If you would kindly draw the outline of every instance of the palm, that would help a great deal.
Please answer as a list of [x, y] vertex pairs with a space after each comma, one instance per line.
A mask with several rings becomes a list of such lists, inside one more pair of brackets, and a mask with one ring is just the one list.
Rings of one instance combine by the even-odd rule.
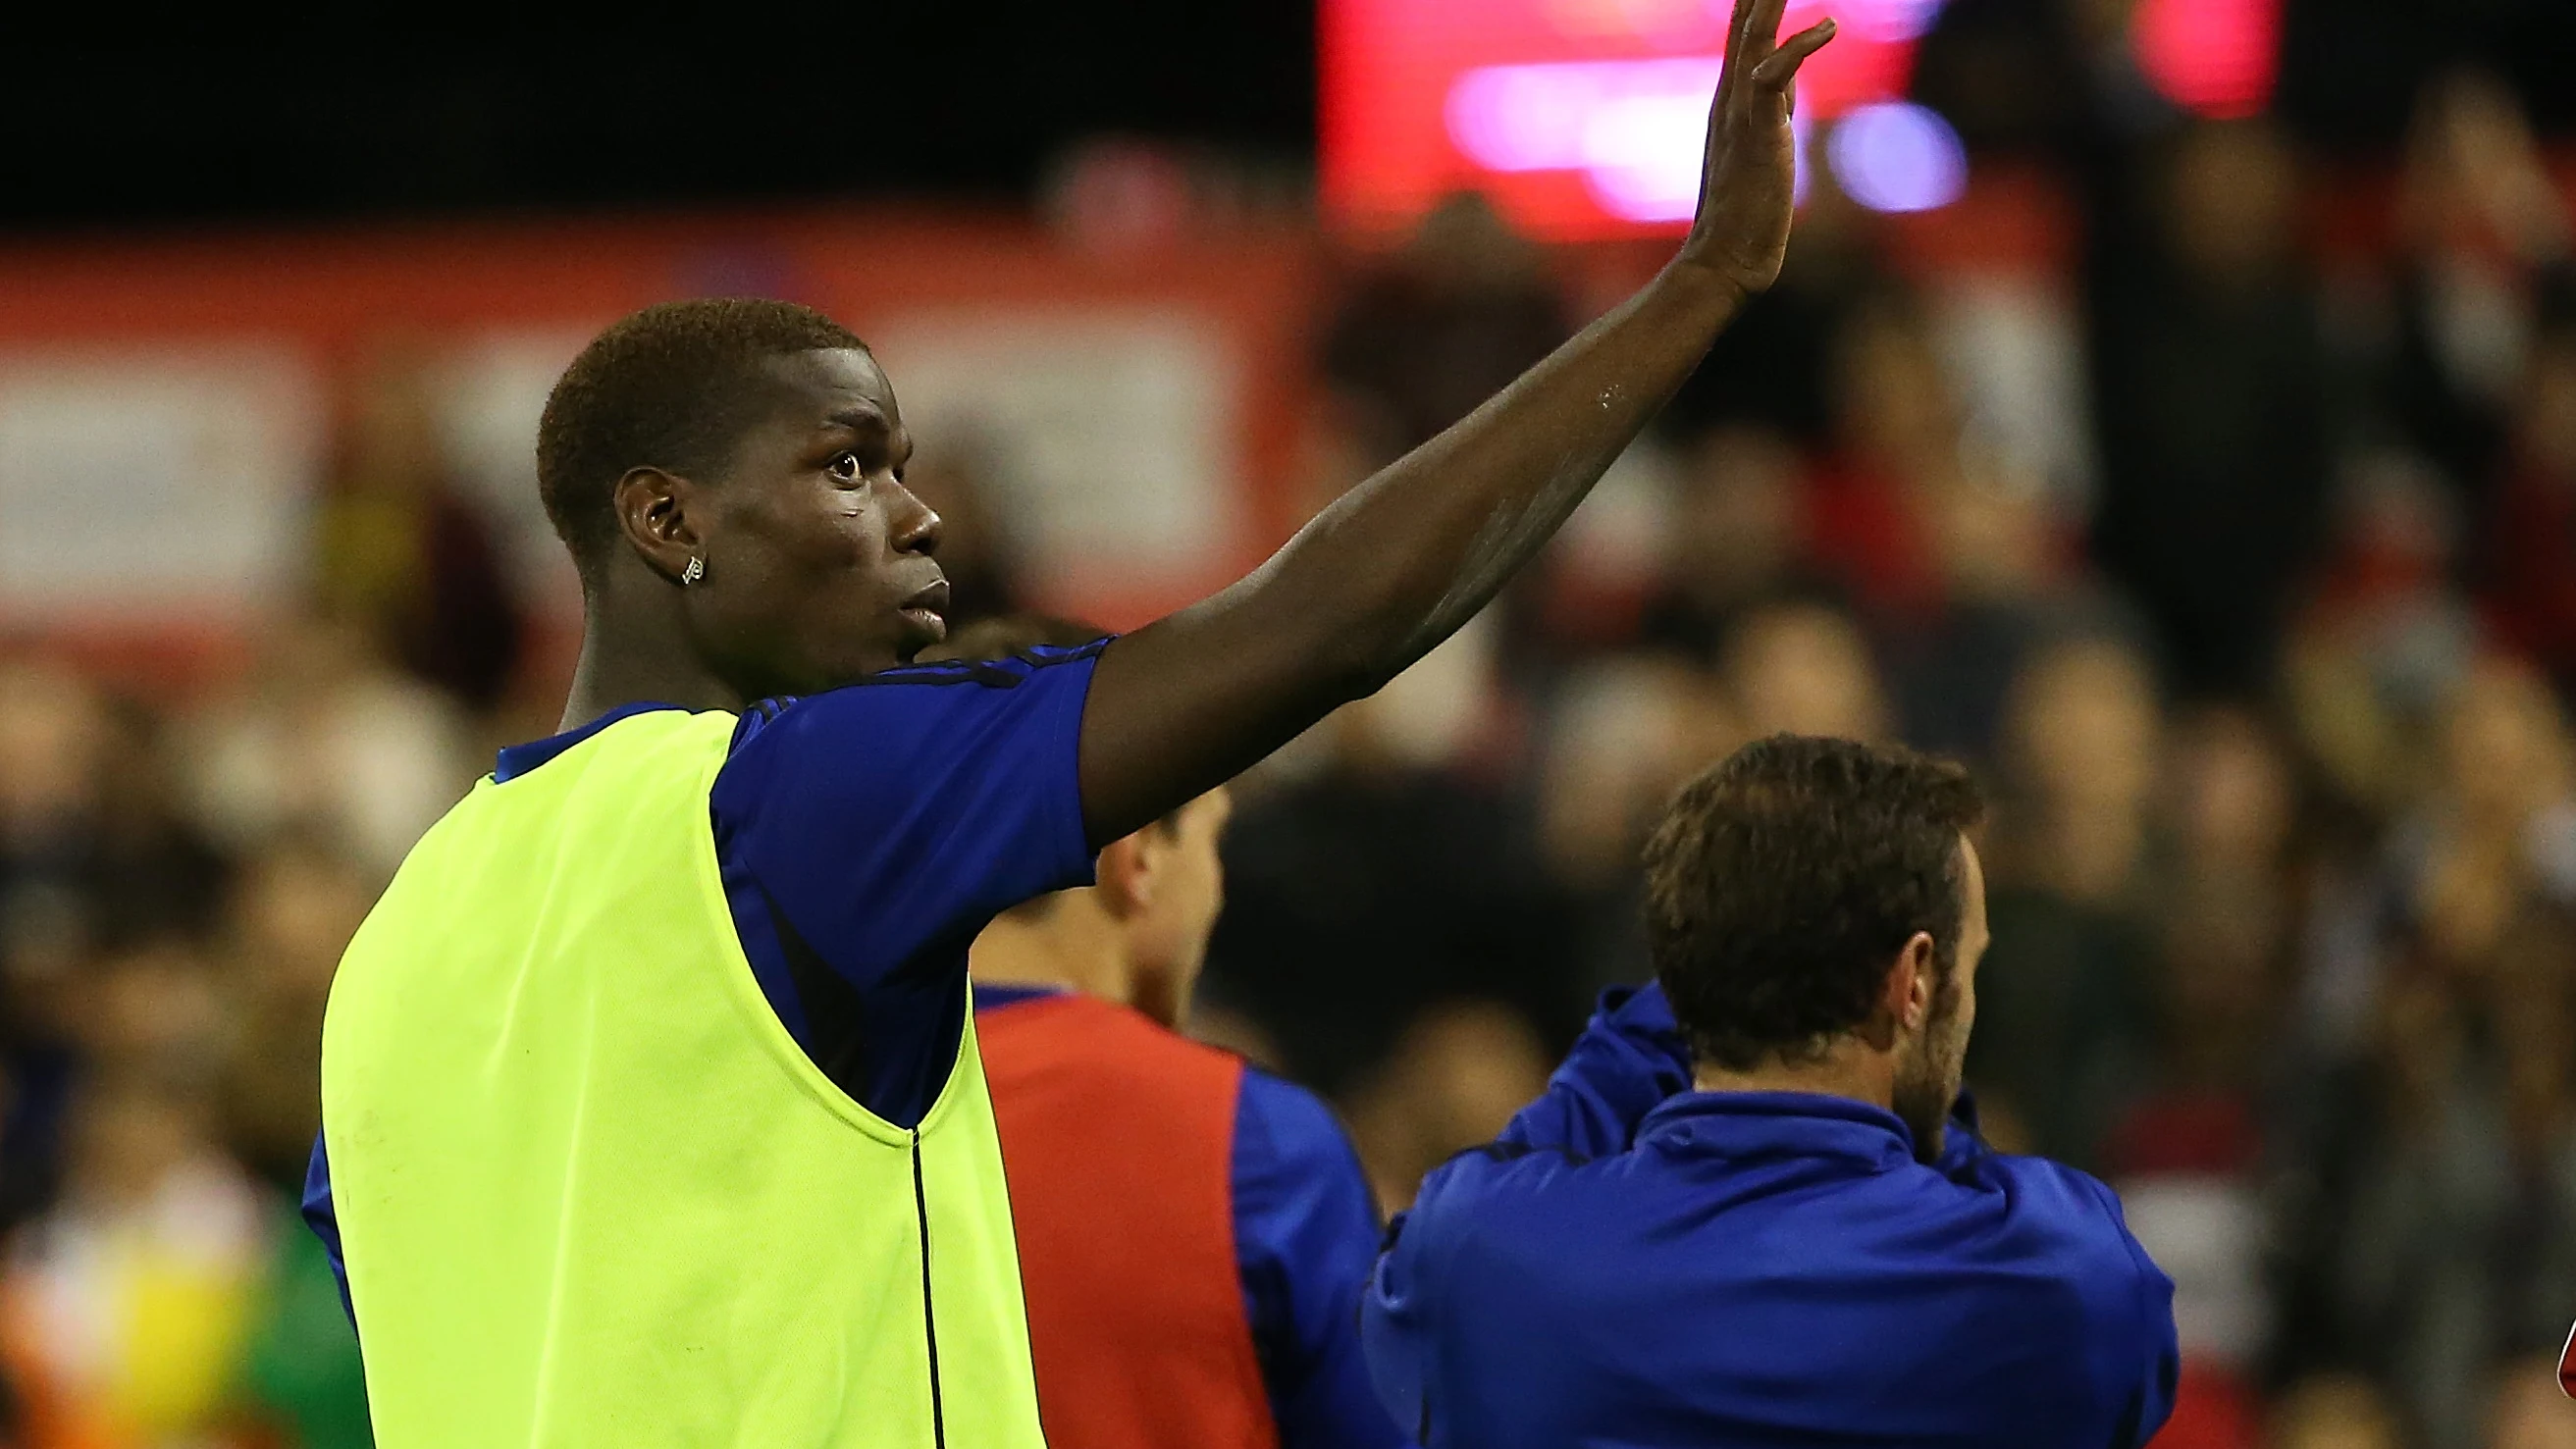
[[1765, 289], [1779, 274], [1789, 233], [1794, 189], [1795, 143], [1789, 121], [1794, 78], [1801, 63], [1834, 36], [1834, 21], [1825, 20], [1780, 44], [1776, 38], [1787, 0], [1738, 0], [1730, 30], [1723, 73], [1711, 109], [1698, 214], [1684, 249], [1684, 258], [1713, 268], [1748, 292]]

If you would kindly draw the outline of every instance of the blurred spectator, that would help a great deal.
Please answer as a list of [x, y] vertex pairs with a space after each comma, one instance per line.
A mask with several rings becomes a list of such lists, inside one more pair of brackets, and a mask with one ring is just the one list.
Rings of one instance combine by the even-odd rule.
[[2555, 1362], [2542, 1356], [2515, 1361], [2496, 1376], [2488, 1413], [2486, 1449], [2576, 1449], [2576, 1416], [2557, 1383]]
[[2549, 327], [2535, 343], [2520, 391], [2520, 409], [2510, 442], [2510, 465], [2496, 497], [2477, 569], [2485, 618], [2500, 641], [2538, 660], [2563, 690], [2576, 690], [2576, 310]]
[[1963, 484], [1958, 407], [1918, 303], [1892, 290], [1869, 299], [1848, 313], [1831, 357], [1832, 444], [1810, 482], [1805, 511], [1808, 548], [1826, 573], [1874, 617], [1893, 620], [1929, 614], [1943, 603], [1934, 516], [1945, 493]]
[[1878, 669], [1867, 638], [1850, 616], [1826, 604], [1791, 601], [1772, 604], [1745, 614], [1729, 634], [1721, 652], [1720, 677], [1745, 739], [1786, 732], [1879, 741], [1890, 737], [1891, 721]]
[[483, 763], [466, 754], [466, 721], [445, 697], [377, 663], [362, 635], [340, 624], [309, 618], [273, 629], [250, 678], [233, 695], [204, 709], [192, 725], [191, 754], [196, 809], [215, 837], [239, 851], [284, 831], [310, 831], [345, 844], [372, 869], [387, 877], [424, 830], [464, 793]]
[[71, 1174], [63, 1201], [15, 1242], [0, 1313], [14, 1360], [28, 1373], [28, 1443], [38, 1449], [156, 1449], [204, 1442], [232, 1424], [238, 1411], [235, 1374], [250, 1325], [269, 1222], [254, 1188], [220, 1152], [204, 1105], [180, 1084], [140, 1073], [99, 1081], [79, 1109]]
[[244, 867], [230, 903], [225, 947], [233, 1016], [219, 1097], [234, 1154], [270, 1189], [269, 1253], [245, 1350], [245, 1393], [261, 1420], [287, 1432], [298, 1449], [364, 1449], [371, 1441], [358, 1345], [327, 1256], [297, 1210], [318, 1130], [321, 1032], [328, 990], [341, 954], [375, 900], [376, 878], [312, 841], [287, 836]]
[[2458, 524], [2446, 492], [2401, 455], [2382, 453], [2357, 462], [2338, 501], [2333, 541], [2325, 565], [2292, 629], [2283, 661], [2283, 688], [2307, 749], [2341, 799], [2375, 817], [2394, 812], [2428, 784], [2426, 768], [2442, 702], [2477, 650], [2477, 621], [2450, 583]]
[[2465, 969], [2488, 954], [2524, 903], [2576, 904], [2576, 751], [2562, 707], [2535, 673], [2519, 662], [2499, 656], [2483, 660], [2462, 680], [2450, 702], [2440, 744], [2440, 789], [2392, 838], [2393, 914], [2416, 950], [2444, 969]]
[[2487, 1370], [2502, 1355], [2554, 1348], [2564, 1334], [2576, 1293], [2576, 1251], [2564, 1229], [2576, 1216], [2576, 1113], [2571, 1113], [2570, 1068], [2576, 1044], [2568, 978], [2576, 944], [2564, 913], [2532, 908], [2498, 930], [2482, 960], [2446, 966], [2429, 954], [2405, 958], [2380, 993], [2376, 1049], [2347, 1104], [2353, 1118], [2342, 1135], [2350, 1157], [2326, 1182], [2344, 1217], [2318, 1229], [2331, 1248], [2329, 1299], [2344, 1353], [2389, 1381], [2433, 1449], [2476, 1444]]
[[51, 893], [72, 916], [71, 925], [83, 941], [116, 942], [163, 932], [199, 930], [208, 924], [222, 885], [223, 862], [177, 812], [170, 766], [157, 717], [131, 702], [113, 700], [68, 668], [31, 661], [0, 663], [0, 911], [45, 909], [36, 898]]
[[1693, 660], [1714, 661], [1720, 643], [1741, 612], [1795, 584], [1803, 568], [1802, 459], [1792, 443], [1778, 431], [1755, 423], [1714, 426], [1682, 447], [1661, 569], [1662, 583], [1646, 606], [1639, 634], [1647, 646], [1671, 649]]
[[1362, 407], [1373, 459], [1388, 462], [1464, 416], [1571, 335], [1574, 325], [1537, 249], [1514, 232], [1481, 193], [1462, 190], [1433, 207], [1405, 249], [1361, 276], [1327, 329], [1322, 356], [1323, 378]]
[[2407, 1441], [2385, 1397], [2370, 1380], [2354, 1375], [2324, 1375], [2295, 1382], [2280, 1395], [2270, 1417], [2269, 1449], [2406, 1449]]
[[452, 480], [438, 423], [433, 373], [424, 360], [401, 349], [389, 349], [370, 361], [357, 380], [316, 519], [315, 596], [324, 615], [356, 625], [389, 658], [473, 711], [487, 711], [501, 700], [513, 680], [522, 646], [521, 610], [488, 522]]
[[1724, 756], [1749, 737], [1721, 681], [1691, 660], [1665, 655], [1632, 654], [1601, 659], [1576, 668], [1559, 689], [1545, 735], [1538, 782], [1539, 840], [1556, 887], [1565, 893], [1575, 934], [1570, 965], [1579, 997], [1636, 979], [1645, 958], [1638, 853], [1672, 793], [1710, 761]]
[[[1210, 947], [1206, 989], [1216, 1003], [1249, 1016], [1275, 1043], [1294, 1074], [1337, 1098], [1381, 1065], [1414, 1018], [1440, 1003], [1467, 999], [1506, 1003], [1548, 1036], [1569, 1035], [1582, 1010], [1580, 986], [1570, 977], [1570, 915], [1540, 856], [1531, 812], [1523, 801], [1469, 764], [1469, 748], [1491, 708], [1490, 626], [1482, 620], [1411, 669], [1380, 695], [1340, 710], [1248, 785], [1225, 845], [1229, 901]], [[1310, 775], [1281, 780], [1302, 765]]]
[[2445, 484], [2473, 511], [2489, 496], [2507, 450], [2516, 395], [2523, 388], [2535, 317], [2565, 312], [2576, 299], [2576, 266], [2565, 203], [2545, 172], [2519, 101], [2491, 75], [2463, 69], [2436, 78], [2420, 92], [2407, 140], [2399, 197], [2395, 296], [2397, 331], [2375, 414], [2438, 469]]
[[1998, 1142], [2090, 1168], [2144, 1073], [2153, 1045], [2152, 938], [2146, 876], [2150, 813], [2161, 724], [2153, 680], [2142, 656], [2114, 638], [2090, 635], [2053, 644], [2033, 656], [2013, 684], [2006, 709], [2000, 799], [1989, 847], [1992, 947], [1979, 973], [1979, 1028], [1971, 1039], [1968, 1078], [1979, 1090]]
[[2279, 984], [2280, 924], [2260, 881], [2204, 879], [2182, 890], [2163, 925], [2153, 1064], [2102, 1149], [2102, 1167], [2120, 1196], [2132, 1230], [2176, 1285], [2174, 1312], [2184, 1363], [2199, 1376], [2196, 1390], [2247, 1399], [2272, 1331], [2258, 1098]]
[[1439, 1004], [1414, 1019], [1376, 1072], [1350, 1095], [1348, 1112], [1354, 1141], [1385, 1214], [1409, 1208], [1423, 1175], [1453, 1154], [1492, 1141], [1515, 1114], [1544, 1088], [1552, 1060], [1522, 1016], [1490, 1003], [1462, 1001]]
[[2264, 681], [2290, 597], [2320, 543], [2328, 468], [2323, 356], [2311, 283], [2293, 251], [2294, 165], [2282, 140], [2258, 122], [2198, 125], [2179, 138], [2165, 167], [2158, 255], [2101, 277], [2094, 296], [2095, 408], [2102, 436], [2103, 488], [2093, 530], [2102, 565], [2137, 597], [2167, 646], [2176, 681], [2187, 690], [2252, 691]]
[[1917, 745], [1982, 758], [1989, 754], [2007, 683], [2058, 601], [2061, 551], [2046, 512], [2041, 479], [2016, 477], [1997, 451], [1970, 438], [1957, 389], [1919, 300], [1889, 288], [1851, 310], [1834, 355], [1834, 443], [1810, 479], [1803, 512], [1808, 554], [1820, 571], [1857, 604], [1893, 659], [1907, 734]]
[[234, 1017], [221, 1077], [228, 1135], [249, 1168], [288, 1198], [299, 1197], [320, 1120], [319, 1096], [321, 1028], [331, 980], [347, 944], [375, 901], [377, 878], [310, 841], [290, 837], [279, 840], [246, 866], [231, 901], [226, 951]]

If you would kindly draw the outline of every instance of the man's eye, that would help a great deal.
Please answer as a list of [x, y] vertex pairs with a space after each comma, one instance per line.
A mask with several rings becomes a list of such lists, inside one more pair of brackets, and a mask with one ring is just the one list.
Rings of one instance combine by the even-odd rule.
[[827, 471], [836, 479], [847, 482], [857, 480], [862, 472], [860, 461], [854, 452], [846, 450], [835, 455], [827, 465]]

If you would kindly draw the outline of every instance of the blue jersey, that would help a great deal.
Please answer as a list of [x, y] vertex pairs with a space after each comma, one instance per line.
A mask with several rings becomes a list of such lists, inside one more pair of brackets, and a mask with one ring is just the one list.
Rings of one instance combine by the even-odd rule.
[[1847, 1099], [1800, 1094], [1694, 1092], [1686, 1052], [1659, 989], [1611, 993], [1549, 1089], [1498, 1141], [1435, 1170], [1396, 1233], [1363, 1306], [1363, 1342], [1382, 1400], [1429, 1445], [1483, 1449], [1816, 1444], [2122, 1449], [2145, 1443], [2170, 1413], [2178, 1364], [2169, 1282], [2126, 1231], [2115, 1198], [2095, 1179], [2053, 1163], [1987, 1151], [1963, 1109], [1937, 1165], [1917, 1163], [1909, 1130], [1892, 1113]]

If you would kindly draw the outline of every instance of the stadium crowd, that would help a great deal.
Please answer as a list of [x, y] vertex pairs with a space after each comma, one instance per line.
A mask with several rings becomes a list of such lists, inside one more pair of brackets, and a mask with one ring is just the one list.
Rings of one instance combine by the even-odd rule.
[[[2576, 358], [2576, 266], [2568, 215], [2507, 95], [2459, 76], [2427, 92], [2403, 166], [2397, 247], [2370, 271], [2325, 271], [2302, 248], [2294, 154], [2259, 121], [2184, 127], [2090, 170], [2082, 267], [2067, 295], [2001, 302], [1919, 289], [1889, 263], [1865, 218], [1818, 180], [1780, 288], [1757, 303], [1533, 577], [1381, 697], [1347, 708], [1242, 782], [1200, 1032], [1319, 1088], [1342, 1108], [1385, 1209], [1533, 1095], [1599, 988], [1641, 973], [1635, 850], [1670, 789], [1736, 744], [1778, 729], [1903, 741], [1970, 760], [2000, 803], [1985, 838], [1994, 931], [1968, 1073], [1993, 1140], [2099, 1172], [2178, 1289], [2187, 1383], [2165, 1445], [2458, 1449], [2576, 1443], [2548, 1359], [2576, 1313]], [[394, 360], [352, 407], [316, 523], [309, 599], [234, 690], [179, 710], [148, 709], [34, 649], [0, 655], [0, 1330], [8, 1443], [52, 1447], [365, 1444], [357, 1350], [321, 1251], [293, 1213], [317, 1121], [319, 1019], [339, 951], [402, 852], [507, 744], [555, 727], [486, 525], [443, 479], [416, 372]], [[1543, 254], [1462, 195], [1396, 254], [1360, 259], [1315, 331], [1318, 389], [1300, 476], [1313, 506], [1444, 426], [1570, 333], [1582, 314]], [[959, 614], [1000, 613], [1032, 593], [972, 466], [927, 440], [915, 487], [948, 517]]]

